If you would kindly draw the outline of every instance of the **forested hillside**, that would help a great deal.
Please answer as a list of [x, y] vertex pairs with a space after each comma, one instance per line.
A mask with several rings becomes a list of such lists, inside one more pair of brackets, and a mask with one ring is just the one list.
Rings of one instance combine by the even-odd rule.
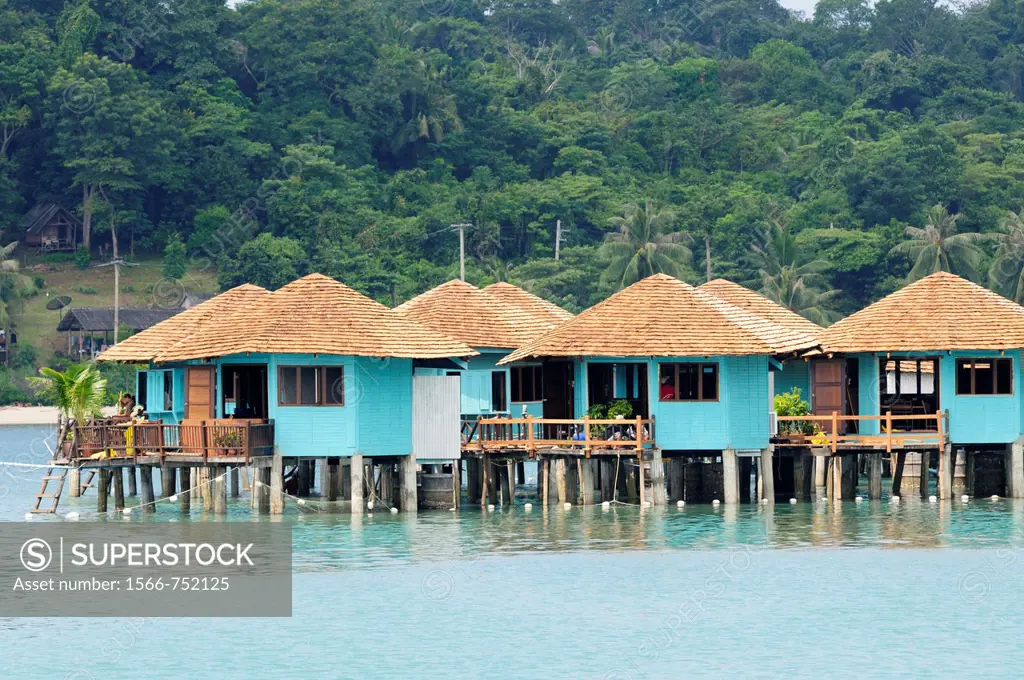
[[[653, 269], [697, 281], [722, 276], [749, 283], [823, 323], [848, 313], [923, 273], [947, 268], [1016, 297], [1024, 258], [1024, 223], [1015, 216], [1024, 203], [1024, 7], [1001, 0], [961, 8], [920, 0], [821, 0], [812, 19], [793, 15], [772, 0], [586, 0], [495, 2], [468, 0], [259, 0], [229, 8], [220, 0], [0, 0], [0, 245], [19, 239], [18, 220], [37, 201], [58, 201], [87, 223], [93, 252], [108, 243], [115, 225], [123, 252], [161, 254], [184, 243], [192, 266], [217, 271], [222, 287], [246, 281], [276, 287], [308, 271], [322, 271], [390, 304], [393, 292], [399, 302], [458, 274], [458, 233], [448, 225], [466, 222], [467, 278], [475, 284], [510, 279], [576, 312]], [[560, 260], [554, 261], [557, 221], [561, 222]], [[19, 293], [8, 280], [5, 297]]]

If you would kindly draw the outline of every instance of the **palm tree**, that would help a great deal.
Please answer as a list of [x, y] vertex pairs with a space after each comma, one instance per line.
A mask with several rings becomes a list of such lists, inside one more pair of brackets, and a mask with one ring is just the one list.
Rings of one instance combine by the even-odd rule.
[[1010, 211], [997, 225], [998, 233], [989, 236], [998, 243], [993, 262], [989, 270], [989, 281], [993, 289], [1018, 303], [1024, 302], [1024, 215]]
[[19, 263], [11, 257], [19, 242], [14, 242], [0, 248], [0, 329], [6, 329], [10, 323], [9, 310], [9, 302], [15, 298], [29, 295], [34, 289], [30, 278], [19, 273]]
[[926, 225], [922, 228], [907, 226], [905, 232], [909, 239], [891, 249], [890, 254], [904, 254], [915, 263], [906, 279], [911, 282], [939, 271], [952, 272], [973, 280], [978, 278], [977, 270], [985, 256], [978, 244], [988, 239], [987, 235], [976, 233], [958, 233], [956, 223], [960, 215], [951, 215], [942, 204], [938, 204], [926, 211]]
[[830, 287], [826, 275], [830, 265], [824, 260], [805, 261], [789, 225], [778, 219], [769, 221], [769, 229], [762, 234], [762, 243], [753, 245], [747, 261], [757, 272], [750, 284], [766, 297], [813, 322], [823, 326], [828, 325], [837, 319], [839, 315], [832, 306], [832, 300], [838, 292]]
[[107, 381], [94, 366], [87, 364], [72, 364], [63, 372], [47, 367], [40, 368], [41, 377], [30, 377], [29, 382], [38, 395], [56, 406], [59, 412], [58, 433], [58, 441], [63, 441], [64, 434], [74, 424], [81, 425], [100, 412], [104, 400]]
[[608, 235], [598, 251], [600, 255], [608, 260], [608, 266], [602, 275], [602, 281], [617, 284], [621, 289], [653, 274], [664, 273], [680, 279], [684, 276], [692, 259], [692, 254], [689, 248], [682, 244], [690, 240], [686, 232], [670, 231], [673, 215], [665, 208], [660, 208], [646, 200], [643, 205], [633, 204], [626, 205], [621, 216], [613, 217], [610, 221], [618, 230]]

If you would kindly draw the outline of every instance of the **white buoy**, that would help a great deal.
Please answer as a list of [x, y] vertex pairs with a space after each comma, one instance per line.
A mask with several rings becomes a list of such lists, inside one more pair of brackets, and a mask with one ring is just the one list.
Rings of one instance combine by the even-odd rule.
[[932, 503], [936, 503], [938, 499], [937, 500], [937, 496], [933, 495], [930, 495], [929, 498], [929, 502]]
[[533, 507], [532, 503], [526, 503], [524, 506], [524, 510], [527, 512], [531, 512], [533, 508]]
[[761, 504], [766, 505], [770, 502], [769, 501], [767, 498], [762, 498], [761, 503]]
[[999, 496], [994, 494], [990, 498], [991, 501], [997, 501], [1001, 498]]
[[394, 507], [393, 506], [390, 510], [391, 514], [398, 514], [398, 509]]
[[372, 500], [367, 503], [367, 509], [372, 511], [374, 507], [374, 503]]
[[716, 499], [715, 498], [712, 502], [713, 507], [714, 506], [716, 506], [720, 505], [720, 500]]
[[33, 519], [33, 515], [30, 513], [25, 513], [24, 517], [25, 521], [30, 521]]
[[178, 498], [178, 496], [176, 495], [171, 495], [168, 500], [171, 502], [177, 502]]
[[132, 514], [132, 509], [128, 507], [126, 507], [122, 509], [122, 513], [127, 516]]
[[650, 507], [652, 507], [652, 503], [649, 501], [644, 501], [644, 506], [645, 508]]
[[495, 506], [494, 504], [490, 504], [486, 507], [489, 512], [493, 512], [495, 510]]
[[306, 505], [306, 501], [305, 500], [300, 498], [300, 499], [297, 500], [297, 504], [300, 506], [304, 506]]
[[611, 504], [609, 501], [603, 501], [601, 505], [602, 505], [602, 509], [605, 511], [609, 511]]
[[81, 515], [77, 512], [73, 511], [69, 512], [65, 515], [65, 519], [72, 521], [77, 521]]
[[563, 507], [565, 508], [563, 509], [570, 509], [572, 508], [572, 504], [567, 502], [565, 502]]
[[798, 504], [796, 503], [798, 502], [796, 498], [790, 498], [788, 502], [792, 505]]
[[456, 512], [457, 509], [454, 507], [453, 507], [448, 510], [451, 512]]
[[821, 503], [823, 503], [827, 501], [828, 500], [826, 496], [822, 496], [817, 500]]
[[892, 502], [894, 503], [898, 503], [900, 502], [900, 498], [898, 495], [894, 495], [893, 497], [892, 495]]
[[864, 501], [863, 497], [858, 495], [858, 496], [855, 497], [855, 502], [859, 503]]
[[678, 508], [683, 508], [685, 505], [685, 501], [681, 500], [679, 500], [676, 505], [677, 505]]
[[965, 502], [969, 502], [970, 498], [969, 495], [964, 494], [964, 495], [961, 496], [961, 501], [967, 503]]

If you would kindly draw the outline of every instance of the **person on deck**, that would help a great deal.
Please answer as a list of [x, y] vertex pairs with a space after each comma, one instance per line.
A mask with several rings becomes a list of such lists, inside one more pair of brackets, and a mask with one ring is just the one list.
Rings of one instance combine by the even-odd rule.
[[660, 399], [663, 400], [669, 399], [670, 400], [675, 398], [675, 386], [671, 384], [669, 375], [662, 378], [660, 388]]

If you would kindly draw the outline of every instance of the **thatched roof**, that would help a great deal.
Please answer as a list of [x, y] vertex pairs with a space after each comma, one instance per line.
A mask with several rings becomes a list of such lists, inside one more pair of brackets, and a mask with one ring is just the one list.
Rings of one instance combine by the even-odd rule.
[[[64, 332], [68, 331], [79, 332], [101, 332], [114, 330], [114, 308], [75, 308], [69, 310], [63, 317], [57, 327], [57, 331]], [[162, 309], [156, 308], [119, 308], [118, 321], [120, 325], [126, 326], [134, 331], [140, 331], [156, 325], [182, 312], [181, 308]]]
[[950, 273], [938, 272], [911, 284], [831, 326], [820, 334], [822, 350], [835, 353], [909, 351], [992, 350], [1024, 348], [1024, 307], [982, 287]]
[[724, 279], [716, 279], [701, 285], [699, 289], [710, 293], [734, 306], [793, 331], [815, 338], [822, 332], [823, 328], [803, 317], [764, 296], [741, 285]]
[[331, 278], [318, 274], [311, 274], [285, 286], [235, 314], [219, 316], [192, 335], [157, 355], [155, 360], [159, 362], [206, 358], [245, 353], [297, 353], [433, 359], [476, 355], [471, 348], [410, 320]]
[[177, 314], [103, 352], [99, 357], [100, 360], [131, 362], [148, 362], [154, 360], [158, 354], [193, 335], [209, 324], [248, 309], [270, 293], [264, 289], [250, 284], [243, 284], [185, 310], [177, 309]]
[[807, 349], [816, 345], [816, 341], [807, 335], [793, 331], [729, 304], [717, 297], [664, 274], [658, 274], [645, 279], [619, 292], [502, 359], [502, 364], [534, 357], [557, 356], [662, 356], [771, 355]]
[[549, 328], [501, 299], [461, 280], [452, 280], [425, 292], [395, 308], [395, 312], [447, 336], [473, 347], [512, 349], [530, 341]]

